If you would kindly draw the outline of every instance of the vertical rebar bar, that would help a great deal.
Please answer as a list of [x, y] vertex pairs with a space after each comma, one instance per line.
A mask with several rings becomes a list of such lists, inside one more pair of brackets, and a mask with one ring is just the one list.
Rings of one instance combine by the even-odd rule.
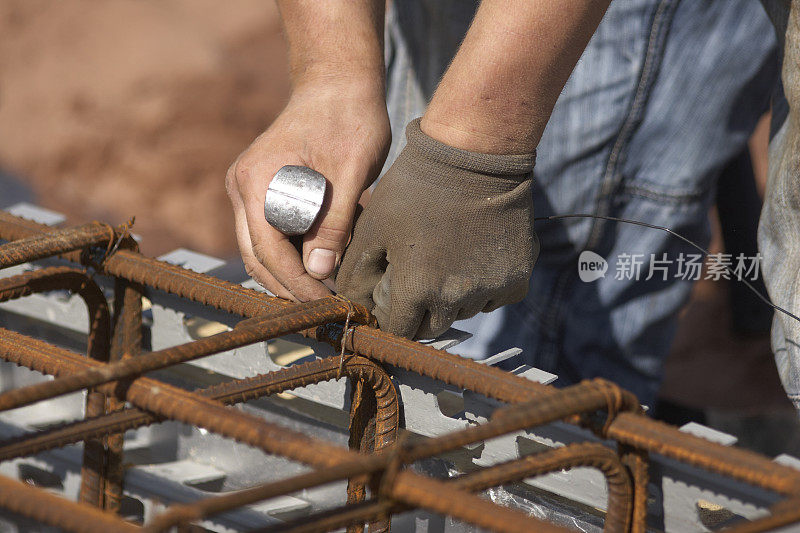
[[[114, 323], [111, 347], [110, 362], [120, 361], [138, 355], [141, 349], [142, 305], [143, 288], [137, 284], [116, 278], [114, 290]], [[104, 509], [114, 512], [118, 512], [124, 488], [124, 471], [123, 462], [124, 432], [110, 434], [105, 438], [106, 450], [105, 456], [106, 472], [106, 481], [104, 489]], [[119, 411], [124, 408], [124, 403], [113, 396], [108, 396], [104, 410], [108, 413]]]
[[[86, 304], [89, 321], [87, 355], [95, 361], [107, 362], [109, 358], [110, 315], [104, 294], [97, 284], [83, 271], [67, 267], [53, 267], [28, 272], [15, 276], [0, 279], [0, 301], [6, 301], [38, 293], [56, 290], [67, 290], [80, 296]], [[103, 488], [106, 482], [105, 471], [105, 453], [103, 440], [95, 438], [89, 438], [84, 441], [79, 501], [102, 508], [103, 498]], [[87, 419], [104, 414], [106, 397], [102, 392], [90, 390], [86, 394], [85, 412]]]

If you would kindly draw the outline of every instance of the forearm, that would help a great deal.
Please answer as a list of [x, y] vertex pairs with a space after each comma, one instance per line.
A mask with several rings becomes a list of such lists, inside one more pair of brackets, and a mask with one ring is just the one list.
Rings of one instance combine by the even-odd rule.
[[290, 76], [294, 90], [301, 90], [307, 87], [318, 90], [327, 86], [350, 86], [383, 96], [385, 89], [385, 69], [383, 56], [384, 0], [279, 0], [278, 4], [289, 48], [289, 60]]
[[527, 153], [534, 150], [540, 139], [559, 94], [608, 6], [609, 0], [484, 0], [457, 54], [442, 80], [422, 120], [421, 129], [430, 136], [457, 148], [489, 153]]

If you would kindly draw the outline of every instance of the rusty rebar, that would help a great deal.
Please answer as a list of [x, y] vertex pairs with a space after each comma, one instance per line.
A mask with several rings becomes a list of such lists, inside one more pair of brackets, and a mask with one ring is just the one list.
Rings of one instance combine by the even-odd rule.
[[697, 467], [742, 481], [749, 484], [789, 496], [800, 494], [800, 472], [775, 462], [754, 452], [740, 448], [728, 447], [686, 433], [664, 423], [649, 418], [628, 413], [620, 413], [608, 429], [607, 437], [640, 450], [660, 454]]
[[[305, 464], [317, 466], [330, 466], [351, 457], [354, 452], [323, 442], [319, 442], [306, 436], [269, 423], [253, 415], [237, 410], [228, 408], [218, 402], [147, 377], [138, 377], [121, 389], [114, 389], [114, 393], [138, 407], [151, 412], [158, 416], [197, 426], [260, 449], [268, 453], [280, 455]], [[44, 373], [63, 375], [98, 366], [93, 361], [87, 360], [67, 350], [59, 348], [15, 332], [0, 328], [0, 357], [4, 359]]]
[[94, 222], [77, 227], [53, 231], [47, 234], [40, 234], [0, 245], [0, 268], [6, 268], [39, 259], [102, 244], [107, 244], [115, 239], [114, 230], [109, 225], [98, 222]]
[[[391, 394], [396, 392], [387, 374], [386, 385], [381, 389], [370, 387], [367, 381], [360, 379], [351, 380], [351, 402], [348, 444], [350, 448], [365, 453], [379, 453], [394, 443], [396, 439], [398, 422], [397, 411], [386, 409], [383, 405]], [[347, 489], [347, 502], [352, 504], [363, 502], [366, 497], [366, 486], [369, 479], [365, 476], [349, 478]], [[370, 533], [387, 533], [391, 527], [387, 519], [370, 525]], [[348, 528], [348, 533], [363, 533], [363, 525], [355, 525]], [[344, 369], [348, 358], [356, 357], [352, 355], [341, 361], [340, 367]]]
[[550, 423], [578, 414], [592, 413], [596, 411], [607, 410], [612, 417], [622, 404], [614, 404], [614, 391], [621, 391], [618, 386], [597, 377], [592, 380], [558, 390], [547, 396], [535, 401], [512, 406], [496, 411], [489, 423], [472, 426], [463, 430], [427, 440], [408, 447], [404, 458], [409, 462], [441, 454], [478, 441], [482, 441], [497, 437], [510, 432]]
[[[6, 301], [23, 297], [33, 294], [57, 290], [66, 290], [78, 295], [82, 298], [86, 306], [89, 320], [87, 355], [94, 360], [104, 362], [109, 361], [110, 315], [107, 303], [102, 290], [84, 271], [67, 267], [50, 267], [0, 279], [0, 301]], [[106, 461], [104, 444], [101, 439], [85, 439], [83, 450], [83, 462], [79, 495], [79, 501], [102, 507], [104, 487], [106, 483], [104, 466]], [[102, 415], [105, 411], [106, 396], [100, 392], [91, 390], [87, 392], [85, 413], [88, 418]]]
[[[769, 490], [788, 495], [800, 495], [800, 472], [772, 461], [756, 453], [741, 449], [732, 448], [690, 435], [636, 412], [625, 412], [619, 414], [605, 430], [603, 436], [644, 451], [656, 453]], [[346, 348], [381, 363], [399, 367], [455, 385], [507, 403], [516, 404], [551, 394], [554, 390], [498, 369], [488, 368], [473, 361], [450, 354], [367, 327], [359, 326], [344, 340]], [[330, 335], [333, 340], [341, 338], [340, 331], [329, 326], [320, 336]]]
[[[147, 377], [139, 377], [130, 381], [126, 387], [110, 389], [117, 397], [161, 417], [197, 426], [260, 449], [268, 453], [280, 455], [305, 464], [320, 466], [330, 466], [350, 455], [349, 451], [276, 426], [248, 413], [226, 407], [221, 403]], [[40, 372], [56, 375], [67, 375], [103, 366], [71, 352], [12, 331], [0, 328], [0, 358], [19, 364]]]
[[0, 475], [0, 506], [19, 514], [56, 527], [64, 530], [85, 533], [125, 533], [141, 531], [139, 527], [118, 518], [113, 515], [87, 505], [72, 502], [48, 492]]
[[[319, 468], [325, 468], [348, 462], [359, 468], [373, 460], [384, 459], [381, 455], [367, 456], [315, 440], [291, 430], [271, 424], [256, 416], [228, 408], [217, 402], [145, 377], [138, 377], [123, 390], [114, 390], [132, 404], [166, 418], [198, 426], [227, 437], [277, 455]], [[407, 471], [400, 471], [387, 489], [393, 498], [405, 503], [443, 513], [443, 505], [452, 507], [450, 514], [457, 518], [494, 531], [529, 531], [532, 526], [542, 531], [558, 531], [562, 530], [513, 510], [498, 507], [479, 498]], [[48, 369], [53, 373], [68, 373], [97, 365], [70, 352], [14, 332], [0, 329], [0, 357], [39, 371]]]
[[[100, 417], [72, 422], [51, 428], [32, 434], [22, 435], [0, 443], [0, 462], [23, 456], [30, 455], [76, 443], [86, 438], [98, 438], [111, 433], [122, 433], [128, 430], [163, 421], [163, 418], [137, 408], [130, 408], [123, 411], [111, 413]], [[224, 383], [193, 392], [228, 405], [232, 405], [336, 378], [339, 365], [338, 360], [328, 358], [292, 366], [278, 371]], [[380, 398], [378, 405], [380, 428], [376, 433], [382, 436], [375, 446], [379, 450], [394, 442], [397, 433], [398, 411], [399, 407], [397, 394], [387, 374], [375, 364], [366, 359], [357, 356], [346, 359], [344, 370], [348, 378], [366, 381]]]
[[633, 485], [633, 497], [631, 503], [631, 533], [646, 533], [646, 526], [648, 493], [649, 473], [649, 467], [648, 454], [646, 451], [637, 449], [626, 445], [618, 445], [618, 451], [622, 464], [624, 464], [630, 473]]
[[[605, 388], [605, 405], [612, 411], [624, 408], [617, 416], [609, 416], [605, 424], [597, 425], [593, 416], [565, 416], [566, 421], [587, 425], [603, 437], [619, 442], [623, 461], [634, 477], [634, 528], [643, 527], [646, 498], [646, 452], [653, 452], [760, 487], [788, 495], [800, 495], [800, 474], [754, 453], [725, 447], [680, 432], [676, 429], [646, 418], [625, 399], [619, 406], [620, 389]], [[344, 340], [345, 348], [379, 362], [403, 368], [512, 404], [522, 404], [554, 395], [552, 389], [500, 371], [393, 336], [370, 327], [355, 326]], [[153, 287], [248, 318], [290, 308], [292, 304], [233, 284], [144, 257], [130, 250], [119, 250], [95, 266], [103, 273]], [[147, 404], [161, 417], [190, 416], [180, 411], [173, 412], [155, 400], [150, 404], [142, 395], [156, 383], [143, 378], [136, 378], [120, 390], [114, 390], [113, 383], [99, 387], [139, 406]], [[17, 239], [52, 233], [51, 229], [0, 212], [0, 238]], [[30, 364], [70, 374], [92, 368], [86, 361], [58, 360], [40, 355], [40, 361], [27, 360]], [[328, 323], [303, 331], [307, 335], [340, 348], [343, 338], [341, 326]], [[41, 252], [41, 245], [29, 241], [25, 246], [5, 249], [10, 261], [33, 256]], [[231, 434], [220, 433], [241, 440], [240, 421], [233, 422], [234, 428], [225, 428], [219, 418], [205, 424], [218, 426]], [[10, 342], [23, 352], [19, 360], [25, 359], [39, 348], [19, 339]], [[399, 492], [388, 490], [393, 496], [413, 502], [415, 494], [401, 484]], [[74, 261], [92, 261], [86, 255], [64, 249], [61, 256]], [[354, 322], [369, 323], [370, 318], [363, 308], [353, 306], [359, 316]], [[176, 398], [181, 394], [171, 390], [164, 396], [153, 396]], [[484, 430], [469, 437], [489, 438]], [[263, 450], [277, 444], [259, 441]], [[513, 426], [502, 412], [497, 419]], [[409, 473], [402, 470], [396, 477], [400, 480]], [[583, 406], [590, 410], [596, 397]], [[522, 416], [516, 411], [508, 411], [514, 416]]]
[[[608, 489], [608, 506], [604, 530], [608, 532], [624, 532], [629, 530], [632, 483], [630, 476], [613, 451], [603, 445], [592, 443], [581, 443], [553, 449], [489, 467], [463, 475], [448, 482], [459, 490], [471, 492], [481, 491], [504, 484], [557, 471], [584, 466], [599, 469], [606, 478]], [[330, 531], [377, 519], [408, 510], [406, 506], [394, 502], [373, 500], [355, 505], [344, 505], [290, 521], [286, 523], [257, 530], [258, 533], [304, 533]]]
[[630, 530], [633, 495], [633, 483], [630, 475], [614, 451], [603, 445], [594, 443], [580, 443], [552, 449], [503, 463], [461, 476], [452, 482], [458, 489], [473, 492], [481, 491], [504, 484], [561, 470], [582, 467], [592, 467], [602, 472], [606, 479], [608, 495], [604, 531], [611, 533], [624, 533]]
[[330, 321], [342, 320], [348, 313], [347, 305], [333, 297], [293, 306], [284, 313], [272, 313], [259, 318], [242, 321], [236, 328], [185, 344], [118, 361], [99, 368], [92, 368], [58, 379], [0, 393], [0, 411], [22, 407], [40, 401], [91, 387], [97, 387], [159, 369], [290, 333]]
[[[233, 404], [336, 378], [340, 362], [332, 357], [294, 366], [272, 373], [221, 384], [196, 392], [227, 404]], [[0, 460], [7, 460], [17, 456], [30, 454], [80, 441], [90, 435], [97, 436], [113, 431], [118, 432], [158, 421], [156, 416], [132, 409], [119, 413], [114, 413], [93, 421], [78, 421], [63, 427], [51, 429], [36, 435], [19, 437], [12, 442], [0, 446]], [[371, 438], [373, 451], [380, 452], [395, 441], [398, 424], [398, 398], [394, 387], [385, 371], [370, 361], [357, 356], [351, 356], [346, 359], [344, 367], [345, 376], [368, 387], [375, 402], [374, 428]], [[109, 421], [98, 428], [96, 423], [104, 419]]]
[[[114, 288], [114, 322], [109, 361], [114, 362], [137, 356], [141, 350], [142, 336], [142, 303], [143, 289], [139, 284], [116, 278]], [[112, 512], [118, 512], [124, 489], [124, 430], [104, 436], [106, 480], [104, 490], [103, 508]], [[120, 412], [124, 407], [124, 402], [110, 395], [106, 397], [105, 413]], [[131, 239], [125, 246], [135, 247]]]
[[[605, 409], [612, 413], [619, 405], [611, 405], [618, 387], [603, 380], [598, 379], [563, 389], [536, 402], [509, 407], [498, 416], [487, 423], [450, 433], [411, 445], [401, 446], [390, 454], [374, 454], [368, 459], [342, 469], [341, 465], [321, 471], [278, 482], [272, 482], [233, 494], [218, 496], [179, 506], [155, 522], [153, 530], [160, 530], [187, 519], [194, 520], [284, 493], [291, 487], [295, 490], [306, 489], [343, 478], [382, 472], [379, 484], [396, 497], [394, 479], [405, 472], [392, 470], [415, 461], [444, 453], [472, 443], [489, 439], [517, 430], [551, 422], [573, 415]], [[628, 512], [615, 507], [612, 517], [615, 522], [627, 520]], [[413, 501], [417, 492], [410, 490], [401, 493]]]
[[[127, 249], [119, 249], [113, 254], [105, 258], [102, 265], [95, 265], [105, 274], [155, 288], [159, 290], [245, 317], [252, 317], [279, 310], [291, 305], [290, 301], [275, 298], [251, 289], [207, 275], [195, 272], [155, 259], [146, 257]], [[51, 233], [57, 230], [48, 226], [14, 216], [4, 211], [0, 211], [0, 239], [12, 241]], [[63, 258], [78, 263], [88, 259], [77, 251], [58, 254]]]

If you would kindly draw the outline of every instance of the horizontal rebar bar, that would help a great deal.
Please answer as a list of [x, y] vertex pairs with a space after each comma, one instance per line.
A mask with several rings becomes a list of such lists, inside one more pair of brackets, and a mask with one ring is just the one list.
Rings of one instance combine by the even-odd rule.
[[342, 320], [346, 317], [348, 310], [346, 303], [332, 298], [292, 306], [284, 313], [280, 312], [244, 321], [234, 329], [188, 343], [112, 363], [101, 367], [91, 368], [53, 381], [40, 383], [0, 393], [0, 411], [22, 407], [40, 401], [83, 389], [137, 376], [141, 374], [279, 336], [331, 321]]
[[[573, 407], [586, 407], [559, 417], [567, 410], [555, 411], [542, 418], [528, 417], [513, 409], [503, 410], [491, 423], [470, 430], [469, 436], [460, 435], [416, 451], [424, 455], [475, 438], [482, 439], [497, 435], [492, 431], [538, 420], [564, 419], [573, 423], [590, 423], [589, 417], [575, 417], [573, 413], [608, 407], [612, 412], [603, 428], [591, 427], [603, 437], [616, 440], [623, 447], [640, 455], [646, 451], [659, 454], [766, 489], [789, 495], [800, 495], [800, 473], [752, 452], [722, 446], [681, 432], [674, 428], [647, 418], [626, 398], [617, 406], [615, 402], [623, 392], [615, 387], [603, 389], [607, 395], [602, 406], [593, 394], [574, 400]], [[339, 349], [343, 341], [346, 348], [375, 361], [403, 368], [511, 404], [526, 404], [526, 408], [533, 408], [558, 393], [553, 389], [489, 367], [361, 325], [344, 332], [342, 326], [328, 323], [343, 320], [340, 313], [338, 318], [310, 325], [302, 334], [330, 343]], [[104, 258], [101, 265], [95, 265], [102, 273], [139, 283], [257, 321], [259, 315], [291, 311], [293, 304], [240, 286], [144, 257], [134, 251], [122, 249]], [[218, 403], [147, 378], [133, 378], [143, 372], [111, 366], [120, 376], [102, 380], [100, 390], [114, 394], [162, 417], [193, 423], [198, 419], [180, 407], [176, 409], [164, 403], [182, 398], [189, 404], [210, 406], [211, 418], [196, 424], [221, 434], [303, 462], [310, 458], [289, 445], [266, 438], [257, 438], [243, 431], [244, 419], [237, 418], [226, 425]], [[97, 223], [66, 230], [55, 230], [0, 212], [0, 238], [30, 240], [0, 246], [0, 265], [13, 264], [56, 254], [73, 261], [92, 260], [74, 250], [109, 242], [115, 233], [109, 226]], [[42, 346], [18, 337], [0, 339], [0, 352], [13, 345], [22, 355], [9, 357], [62, 374], [79, 374], [81, 386], [93, 382], [98, 369], [85, 360], [73, 360], [61, 353], [55, 357], [42, 354]], [[413, 505], [426, 484], [438, 482], [421, 478], [421, 489], [409, 487], [402, 483], [391, 492], [393, 496]], [[351, 314], [352, 323], [375, 325], [365, 308], [341, 302]], [[480, 521], [471, 510], [456, 506], [456, 512]], [[245, 321], [232, 333], [252, 327], [253, 322]], [[636, 522], [642, 522], [643, 507], [638, 505]], [[346, 459], [338, 457], [325, 463], [330, 466]], [[413, 473], [404, 471], [397, 474], [398, 481]], [[637, 502], [644, 494], [637, 488]], [[0, 407], [6, 399], [0, 394]], [[621, 407], [627, 412], [615, 413]], [[153, 398], [144, 396], [149, 391]]]
[[[501, 416], [482, 424], [429, 439], [420, 443], [403, 447], [398, 452], [403, 463], [410, 463], [447, 452], [472, 443], [485, 440], [518, 430], [555, 421], [570, 415], [594, 411], [606, 408], [616, 386], [602, 380], [593, 380], [560, 390], [536, 402], [510, 407]], [[296, 478], [274, 482], [224, 496], [216, 496], [183, 505], [169, 511], [155, 522], [154, 530], [162, 530], [189, 517], [193, 520], [285, 493], [287, 487], [293, 487], [293, 491], [310, 488], [342, 478], [374, 473], [388, 468], [396, 456], [386, 454], [374, 454], [368, 459], [343, 469], [341, 465], [300, 477], [302, 482]]]
[[9, 242], [0, 246], [0, 268], [6, 268], [42, 258], [82, 249], [86, 247], [109, 243], [114, 237], [114, 232], [110, 225], [94, 222], [77, 227], [59, 230], [44, 234], [33, 235], [23, 239]]
[[90, 506], [69, 501], [46, 491], [0, 475], [0, 506], [19, 514], [56, 527], [65, 530], [84, 533], [124, 533], [141, 531], [140, 528], [113, 515]]
[[[165, 420], [155, 415], [137, 408], [131, 408], [102, 416], [73, 422], [53, 427], [31, 434], [22, 435], [0, 443], [0, 462], [23, 456], [30, 455], [76, 443], [88, 438], [97, 438], [112, 433], [119, 433]], [[224, 383], [194, 392], [205, 397], [230, 405], [244, 402], [335, 378], [340, 364], [338, 359], [328, 358], [292, 366], [278, 371]], [[375, 373], [376, 366], [368, 360], [352, 355], [345, 362], [343, 374], [351, 378], [365, 379], [376, 390], [385, 392], [388, 378], [385, 373]], [[396, 428], [398, 406], [396, 392], [382, 395], [378, 408], [387, 427], [376, 431], [385, 440], [394, 440], [393, 436], [386, 434]]]
[[[318, 468], [327, 468], [348, 461], [361, 468], [372, 458], [381, 459], [382, 455], [366, 455], [344, 449], [270, 423], [260, 418], [238, 410], [228, 408], [217, 402], [145, 377], [134, 378], [125, 388], [114, 392], [136, 406], [163, 417], [204, 428], [210, 431], [274, 454]], [[387, 489], [393, 498], [411, 505], [442, 513], [442, 505], [453, 505], [450, 515], [480, 527], [495, 531], [526, 532], [533, 528], [539, 531], [563, 531], [562, 529], [529, 517], [523, 513], [494, 505], [470, 494], [447, 487], [444, 483], [430, 480], [412, 472], [404, 471], [398, 473], [395, 480]], [[40, 371], [66, 374], [98, 365], [68, 351], [11, 331], [0, 328], [0, 358]]]
[[[607, 533], [628, 531], [628, 525], [632, 487], [630, 477], [613, 451], [602, 445], [594, 443], [580, 443], [549, 450], [489, 467], [463, 475], [448, 482], [460, 490], [476, 492], [520, 480], [566, 469], [584, 466], [599, 469], [606, 477], [609, 492], [608, 505], [604, 529]], [[257, 530], [250, 533], [303, 533], [331, 531], [405, 511], [408, 507], [389, 501], [372, 500], [355, 505], [345, 505], [316, 513], [281, 524]]]

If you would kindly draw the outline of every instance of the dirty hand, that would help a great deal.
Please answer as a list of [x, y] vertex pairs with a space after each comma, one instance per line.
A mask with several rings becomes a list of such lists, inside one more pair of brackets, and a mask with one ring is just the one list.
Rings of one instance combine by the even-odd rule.
[[383, 329], [405, 337], [432, 338], [444, 332], [453, 322], [521, 300], [527, 292], [529, 280], [539, 247], [533, 228], [531, 175], [536, 155], [490, 155], [456, 149], [435, 140], [421, 132], [418, 119], [409, 124], [406, 131], [408, 144], [377, 186], [357, 224], [336, 280], [339, 292], [372, 310]]
[[[384, 97], [381, 92], [369, 91], [364, 94], [351, 87], [335, 87], [329, 83], [324, 86], [316, 84], [303, 90], [295, 90], [286, 108], [268, 129], [243, 152], [229, 169], [226, 178], [226, 188], [233, 207], [237, 240], [247, 273], [263, 286], [280, 297], [302, 301], [323, 297], [331, 293], [321, 280], [329, 278], [340, 260], [350, 235], [354, 214], [360, 196], [377, 175], [384, 162], [390, 141], [390, 130]], [[264, 205], [268, 184], [276, 172], [285, 165], [303, 165], [321, 173], [329, 180], [322, 209], [315, 223], [303, 238], [302, 258], [286, 236], [265, 222]]]

